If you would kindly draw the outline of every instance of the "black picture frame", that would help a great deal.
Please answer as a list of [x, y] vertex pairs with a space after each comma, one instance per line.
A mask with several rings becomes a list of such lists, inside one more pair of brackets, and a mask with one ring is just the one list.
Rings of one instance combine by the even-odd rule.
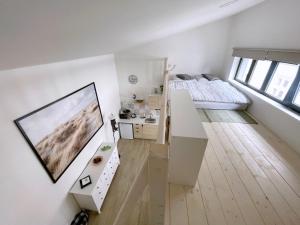
[[[56, 100], [27, 114], [14, 120], [14, 122], [21, 133], [31, 148], [42, 165], [53, 182], [54, 183], [56, 183], [59, 179], [69, 167], [72, 163], [82, 151], [85, 147], [100, 129], [103, 127], [104, 123], [100, 105], [97, 92], [95, 83], [93, 82], [81, 88]], [[97, 108], [99, 108], [100, 116], [100, 120], [101, 124], [99, 126], [90, 136], [78, 151], [61, 172], [57, 177], [53, 176], [53, 172], [48, 168], [46, 161], [39, 153], [36, 148], [25, 129], [24, 128], [21, 124], [23, 120], [32, 116], [41, 111], [46, 109], [51, 106], [52, 106], [61, 101], [66, 99], [71, 96], [84, 90], [87, 88], [91, 87], [92, 85], [95, 95], [95, 103], [97, 103]]]
[[92, 182], [90, 175], [87, 176], [79, 180], [81, 189], [82, 189], [87, 186], [91, 184]]

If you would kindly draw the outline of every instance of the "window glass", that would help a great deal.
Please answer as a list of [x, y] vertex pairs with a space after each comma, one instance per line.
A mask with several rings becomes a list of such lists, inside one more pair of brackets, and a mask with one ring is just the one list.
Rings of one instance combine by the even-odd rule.
[[299, 86], [294, 99], [293, 102], [293, 104], [298, 106], [299, 108], [300, 106], [300, 86]]
[[268, 86], [266, 90], [266, 93], [282, 101], [285, 97], [295, 78], [297, 74], [299, 66], [298, 65], [283, 63], [279, 63], [277, 68], [274, 73]]
[[257, 89], [260, 89], [263, 84], [265, 77], [266, 77], [271, 65], [272, 61], [261, 61], [261, 60], [256, 63], [255, 67], [251, 76], [248, 84], [253, 87]]
[[239, 68], [238, 72], [236, 76], [236, 80], [237, 79], [240, 81], [244, 82], [246, 80], [247, 74], [248, 74], [253, 60], [252, 59], [244, 58], [243, 58]]

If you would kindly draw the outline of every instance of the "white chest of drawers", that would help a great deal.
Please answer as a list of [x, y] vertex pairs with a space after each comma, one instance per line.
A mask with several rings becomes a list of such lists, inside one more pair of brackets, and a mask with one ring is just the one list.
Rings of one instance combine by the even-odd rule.
[[[103, 143], [89, 162], [84, 170], [73, 186], [70, 191], [74, 196], [81, 208], [96, 211], [99, 213], [104, 200], [113, 178], [120, 163], [117, 147], [114, 143]], [[89, 175], [90, 176], [92, 183], [84, 188], [81, 188], [79, 180]], [[102, 155], [103, 159], [99, 164], [95, 165], [93, 162], [94, 157]], [[104, 151], [101, 150], [102, 147], [107, 145], [111, 146], [111, 149]]]

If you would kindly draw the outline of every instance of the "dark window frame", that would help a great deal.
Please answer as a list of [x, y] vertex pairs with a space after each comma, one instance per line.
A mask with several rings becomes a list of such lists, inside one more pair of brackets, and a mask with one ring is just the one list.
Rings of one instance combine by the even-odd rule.
[[235, 80], [236, 80], [245, 85], [247, 85], [248, 82], [250, 78], [249, 74], [253, 74], [252, 73], [254, 66], [255, 68], [256, 60], [253, 60], [247, 75], [246, 76], [245, 81], [239, 80], [237, 77], [240, 67], [244, 58], [240, 58], [240, 59], [235, 75]]
[[[264, 80], [262, 85], [259, 89], [249, 85], [249, 81], [257, 64], [258, 60], [253, 59], [252, 64], [246, 77], [245, 81], [242, 81], [238, 79], [237, 78], [238, 73], [241, 65], [244, 58], [240, 58], [239, 61], [238, 65], [235, 72], [234, 79], [234, 80], [243, 85], [247, 87], [280, 104], [292, 110], [298, 114], [300, 114], [300, 107], [293, 103], [294, 98], [296, 97], [297, 92], [300, 87], [300, 67], [299, 65], [298, 71], [296, 77], [283, 100], [278, 99], [266, 93], [266, 90], [272, 79], [276, 71], [278, 66], [281, 62], [277, 61], [272, 61], [271, 65]], [[293, 64], [296, 65], [298, 64]]]

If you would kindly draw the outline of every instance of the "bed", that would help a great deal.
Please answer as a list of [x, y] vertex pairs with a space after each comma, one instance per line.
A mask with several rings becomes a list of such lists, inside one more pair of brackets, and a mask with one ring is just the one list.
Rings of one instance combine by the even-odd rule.
[[200, 79], [183, 80], [179, 79], [171, 80], [169, 82], [169, 89], [172, 90], [180, 89], [184, 89], [188, 90], [194, 103], [196, 108], [209, 109], [215, 109], [238, 110], [242, 110], [246, 109], [250, 102], [249, 98], [230, 84], [227, 82], [220, 80], [212, 80], [210, 81], [205, 78], [198, 78]]

